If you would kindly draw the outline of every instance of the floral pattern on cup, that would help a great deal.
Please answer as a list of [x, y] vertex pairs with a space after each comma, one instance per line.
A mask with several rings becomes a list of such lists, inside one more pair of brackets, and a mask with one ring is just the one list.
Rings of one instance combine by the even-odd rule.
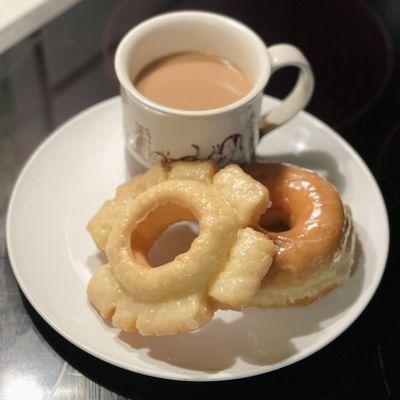
[[207, 160], [213, 160], [220, 166], [226, 165], [235, 159], [236, 152], [243, 149], [243, 138], [241, 134], [237, 133], [229, 136], [221, 143], [214, 146], [212, 146], [212, 150], [211, 154], [207, 157]]
[[179, 158], [172, 158], [169, 151], [155, 151], [154, 154], [159, 157], [159, 163], [160, 161], [163, 165], [172, 163], [178, 161], [195, 161], [200, 159], [200, 149], [198, 145], [194, 144], [190, 145], [192, 146], [194, 150], [194, 154], [189, 154]]
[[212, 146], [212, 150], [207, 157], [200, 157], [200, 146], [197, 144], [190, 144], [193, 149], [193, 153], [177, 158], [172, 157], [169, 151], [151, 151], [151, 137], [150, 130], [139, 123], [135, 120], [134, 139], [132, 145], [136, 153], [140, 155], [146, 162], [150, 160], [164, 164], [168, 164], [178, 161], [214, 160], [218, 166], [224, 166], [235, 160], [238, 152], [243, 150], [243, 136], [239, 133], [233, 134], [225, 138], [221, 143]]
[[134, 136], [134, 140], [132, 145], [134, 149], [146, 162], [152, 160], [153, 153], [151, 150], [151, 138], [149, 128], [147, 128], [135, 121]]

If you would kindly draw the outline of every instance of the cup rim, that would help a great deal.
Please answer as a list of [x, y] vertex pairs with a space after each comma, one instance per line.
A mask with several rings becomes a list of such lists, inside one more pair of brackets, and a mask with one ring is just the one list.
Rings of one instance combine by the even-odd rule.
[[[131, 96], [136, 100], [155, 111], [160, 113], [178, 116], [202, 117], [226, 113], [236, 109], [241, 108], [249, 103], [262, 92], [270, 76], [270, 62], [267, 48], [264, 42], [259, 35], [246, 25], [236, 19], [217, 13], [201, 11], [176, 11], [161, 14], [145, 20], [127, 32], [120, 42], [115, 53], [114, 64], [115, 71], [119, 82], [125, 93]], [[219, 108], [204, 110], [191, 110], [177, 109], [159, 104], [149, 99], [140, 93], [131, 82], [126, 66], [122, 65], [122, 53], [136, 35], [153, 24], [157, 24], [161, 20], [172, 18], [184, 18], [189, 16], [204, 17], [212, 18], [241, 30], [250, 36], [257, 44], [260, 47], [259, 60], [263, 65], [261, 67], [265, 72], [260, 75], [250, 91], [243, 97], [235, 102]]]

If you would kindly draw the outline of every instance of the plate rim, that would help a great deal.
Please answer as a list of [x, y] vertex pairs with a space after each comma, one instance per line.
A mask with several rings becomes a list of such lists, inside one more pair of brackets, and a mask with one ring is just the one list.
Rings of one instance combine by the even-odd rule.
[[[362, 302], [341, 328], [325, 341], [309, 347], [305, 351], [296, 354], [271, 366], [261, 366], [255, 370], [225, 375], [223, 370], [209, 373], [199, 376], [191, 376], [178, 372], [172, 372], [168, 370], [155, 371], [151, 368], [144, 367], [136, 368], [135, 364], [130, 364], [113, 359], [80, 342], [66, 332], [49, 318], [46, 312], [40, 309], [30, 291], [26, 286], [19, 272], [13, 251], [11, 236], [11, 222], [16, 198], [24, 177], [31, 165], [44, 149], [66, 129], [80, 120], [102, 108], [106, 108], [120, 100], [120, 96], [114, 96], [93, 105], [81, 111], [63, 123], [48, 135], [36, 148], [24, 164], [13, 187], [9, 201], [6, 218], [6, 243], [9, 260], [14, 275], [22, 292], [35, 310], [46, 322], [54, 330], [64, 338], [80, 349], [102, 361], [132, 372], [153, 377], [179, 381], [225, 381], [246, 378], [268, 373], [296, 363], [314, 354], [331, 343], [348, 329], [363, 313], [375, 294], [379, 286], [386, 268], [390, 241], [390, 230], [388, 214], [386, 204], [379, 186], [370, 169], [354, 148], [341, 136], [325, 123], [306, 111], [300, 111], [299, 114], [310, 120], [316, 125], [321, 127], [335, 140], [348, 151], [361, 168], [365, 172], [369, 182], [378, 196], [379, 206], [382, 210], [384, 218], [384, 232], [385, 240], [383, 252], [383, 256], [380, 261], [379, 275], [370, 287], [369, 292]], [[279, 103], [279, 99], [264, 94], [262, 98], [272, 102]]]

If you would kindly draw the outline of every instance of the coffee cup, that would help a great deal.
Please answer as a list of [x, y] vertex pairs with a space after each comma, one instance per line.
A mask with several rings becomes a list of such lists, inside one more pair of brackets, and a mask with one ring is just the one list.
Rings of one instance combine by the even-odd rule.
[[[287, 122], [308, 104], [313, 91], [314, 79], [310, 64], [300, 50], [289, 44], [278, 44], [267, 47], [258, 35], [244, 24], [225, 16], [208, 12], [192, 11], [165, 13], [147, 20], [135, 27], [125, 35], [118, 47], [115, 58], [115, 68], [121, 91], [123, 122], [127, 148], [131, 155], [146, 168], [157, 163], [168, 163], [180, 160], [215, 160], [220, 167], [232, 162], [241, 163], [250, 162], [254, 157], [256, 147], [263, 134]], [[155, 60], [169, 55], [185, 52], [195, 52], [216, 55], [233, 63], [244, 73], [251, 84], [251, 88], [243, 97], [232, 103], [218, 108], [202, 110], [189, 110], [173, 108], [153, 101], [143, 95], [134, 85], [135, 78], [144, 68]], [[261, 103], [264, 89], [272, 73], [279, 69], [288, 66], [296, 66], [300, 71], [293, 89], [281, 103], [265, 115], [261, 115]]]

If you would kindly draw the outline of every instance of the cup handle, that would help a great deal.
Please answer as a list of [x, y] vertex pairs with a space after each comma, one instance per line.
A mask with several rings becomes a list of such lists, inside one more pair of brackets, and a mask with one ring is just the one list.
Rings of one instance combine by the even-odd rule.
[[271, 65], [271, 74], [281, 68], [289, 66], [294, 66], [300, 69], [296, 84], [293, 89], [280, 105], [276, 107], [261, 118], [260, 125], [260, 138], [275, 128], [287, 122], [301, 110], [305, 108], [309, 101], [313, 92], [314, 86], [314, 78], [311, 66], [301, 51], [297, 48], [288, 44], [278, 44], [268, 48]]

